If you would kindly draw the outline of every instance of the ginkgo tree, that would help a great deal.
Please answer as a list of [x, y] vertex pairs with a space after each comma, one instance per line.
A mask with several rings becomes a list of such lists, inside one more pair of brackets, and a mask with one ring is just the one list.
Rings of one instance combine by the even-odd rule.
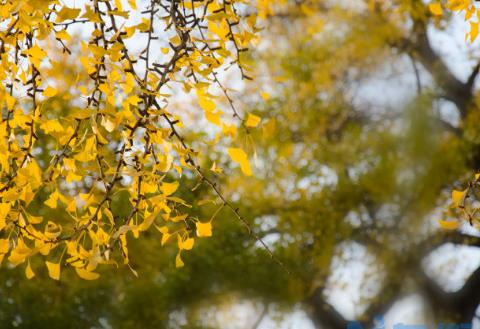
[[[478, 189], [480, 182], [480, 175], [478, 172], [464, 190], [452, 190], [451, 197], [451, 206], [446, 212], [454, 220], [446, 220], [442, 219], [438, 221], [439, 225], [446, 230], [455, 230], [459, 228], [461, 224], [460, 219], [465, 219], [472, 226], [478, 227], [478, 223], [479, 219], [477, 214], [480, 208], [476, 207], [475, 200], [475, 195]], [[445, 3], [437, 2], [431, 2], [428, 6], [430, 13], [439, 19], [450, 11], [454, 13], [459, 13], [463, 15], [465, 22], [468, 22], [469, 26], [468, 32], [465, 33], [465, 40], [472, 43], [476, 40], [479, 34], [480, 20], [480, 8], [476, 5], [474, 1], [466, 0], [449, 0]], [[478, 65], [474, 71], [478, 73]], [[448, 11], [444, 13], [444, 7]], [[470, 196], [474, 197], [469, 200]]]
[[[230, 138], [227, 145], [230, 158], [239, 164], [244, 174], [252, 175], [245, 144], [235, 138], [238, 125], [247, 131], [259, 125], [260, 117], [253, 114], [241, 114], [235, 108], [219, 73], [236, 67], [240, 79], [252, 79], [243, 54], [257, 38], [259, 19], [267, 16], [273, 4], [269, 1], [221, 0], [165, 1], [107, 0], [77, 1], [75, 5], [56, 0], [14, 0], [0, 2], [0, 102], [2, 109], [0, 128], [0, 256], [14, 266], [24, 264], [26, 277], [33, 278], [35, 270], [30, 264], [31, 257], [43, 257], [51, 279], [60, 280], [62, 266], [72, 266], [81, 278], [90, 280], [100, 277], [95, 270], [99, 264], [129, 263], [128, 239], [154, 227], [162, 234], [158, 244], [178, 243], [176, 266], [183, 266], [181, 252], [192, 249], [196, 238], [212, 236], [212, 220], [189, 217], [190, 204], [175, 195], [185, 172], [196, 175], [201, 183], [208, 184], [220, 199], [219, 207], [230, 206], [239, 219], [244, 220], [221, 194], [219, 189], [198, 163], [196, 153], [182, 133], [184, 113], [172, 105], [172, 95], [196, 95], [199, 102], [193, 106], [204, 113], [190, 124], [197, 127], [207, 122], [205, 129]], [[214, 90], [221, 90], [231, 103], [230, 114], [225, 113], [216, 105]], [[119, 195], [127, 195], [129, 213], [119, 213], [113, 204]], [[66, 72], [61, 61], [75, 61], [75, 70]], [[57, 216], [44, 216], [46, 207]], [[60, 101], [68, 104], [67, 108], [59, 106]], [[220, 170], [213, 165], [213, 172]]]

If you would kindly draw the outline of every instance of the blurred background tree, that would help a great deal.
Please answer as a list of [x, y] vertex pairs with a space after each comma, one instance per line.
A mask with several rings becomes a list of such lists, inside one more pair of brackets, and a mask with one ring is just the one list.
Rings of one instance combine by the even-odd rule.
[[[234, 101], [237, 106], [262, 117], [261, 127], [243, 136], [256, 154], [255, 177], [247, 178], [227, 167], [225, 155], [217, 154], [217, 164], [226, 169], [217, 175], [218, 183], [248, 218], [256, 233], [266, 241], [289, 270], [290, 274], [273, 262], [262, 248], [228, 212], [222, 210], [216, 217], [213, 237], [207, 241], [200, 240], [192, 252], [185, 256], [185, 267], [180, 270], [173, 269], [171, 260], [176, 251], [173, 247], [159, 248], [159, 236], [147, 231], [145, 240], [132, 240], [131, 265], [139, 274], [138, 280], [126, 269], [102, 274], [102, 280], [86, 283], [73, 277], [61, 282], [26, 280], [17, 268], [1, 272], [0, 318], [6, 327], [39, 328], [91, 327], [98, 328], [261, 328], [266, 316], [282, 321], [282, 315], [300, 308], [317, 328], [345, 328], [348, 320], [360, 318], [369, 328], [375, 316], [387, 313], [396, 302], [407, 296], [417, 295], [423, 305], [420, 319], [429, 323], [474, 321], [480, 299], [480, 271], [476, 257], [464, 257], [464, 248], [478, 248], [480, 243], [476, 229], [465, 224], [455, 231], [438, 230], [438, 219], [459, 218], [449, 207], [451, 186], [463, 186], [480, 166], [480, 150], [476, 80], [480, 69], [478, 46], [468, 47], [463, 44], [463, 23], [454, 14], [435, 15], [423, 0], [374, 1], [304, 1], [291, 2], [273, 9], [257, 52], [250, 54], [250, 64], [256, 66], [257, 76]], [[253, 303], [252, 309], [239, 307], [247, 316], [235, 321], [221, 316], [224, 309], [244, 301]], [[192, 191], [185, 188], [180, 195], [186, 200], [204, 199], [209, 190], [203, 186]], [[216, 207], [197, 210], [199, 219], [207, 217]], [[453, 283], [445, 279], [459, 274], [460, 278]], [[200, 146], [204, 151], [213, 152], [206, 143]], [[187, 176], [185, 186], [196, 186]]]

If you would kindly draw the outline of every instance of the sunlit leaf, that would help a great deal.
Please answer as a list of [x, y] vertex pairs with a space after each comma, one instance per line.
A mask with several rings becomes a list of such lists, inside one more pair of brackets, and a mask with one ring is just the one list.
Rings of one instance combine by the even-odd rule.
[[433, 3], [429, 4], [429, 9], [432, 14], [437, 16], [441, 16], [443, 14], [443, 10], [441, 4], [439, 3]]
[[245, 124], [248, 127], [257, 127], [261, 120], [261, 118], [253, 114], [249, 113]]
[[232, 160], [240, 165], [242, 172], [246, 175], [251, 177], [252, 173], [250, 165], [248, 158], [246, 154], [242, 149], [238, 148], [228, 148], [228, 153]]
[[45, 261], [48, 271], [50, 277], [55, 280], [60, 280], [60, 264], [47, 261]]
[[78, 276], [83, 279], [86, 280], [95, 280], [99, 278], [100, 276], [98, 273], [92, 272], [85, 269], [76, 267], [75, 270]]
[[196, 226], [197, 236], [200, 237], [208, 237], [212, 236], [212, 226], [211, 222], [206, 222], [204, 223], [200, 222], [196, 222]]
[[459, 222], [455, 221], [451, 221], [439, 220], [438, 223], [442, 229], [449, 230], [455, 230], [459, 228], [460, 224]]

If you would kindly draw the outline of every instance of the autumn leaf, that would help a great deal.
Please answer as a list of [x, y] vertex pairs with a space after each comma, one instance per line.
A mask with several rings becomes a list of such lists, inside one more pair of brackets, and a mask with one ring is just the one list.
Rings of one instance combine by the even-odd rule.
[[8, 239], [0, 239], [0, 254], [4, 254], [8, 253], [10, 246], [10, 244]]
[[27, 266], [25, 270], [25, 274], [27, 278], [28, 279], [32, 279], [35, 275], [35, 274], [32, 269], [29, 261], [27, 261]]
[[181, 256], [180, 252], [178, 253], [177, 253], [175, 261], [175, 265], [178, 269], [179, 268], [184, 266], [184, 263], [182, 259], [181, 260]]
[[471, 26], [470, 35], [470, 42], [472, 42], [473, 43], [476, 39], [478, 35], [479, 31], [479, 23], [477, 22], [470, 22], [470, 28]]
[[45, 261], [48, 271], [50, 277], [55, 280], [60, 280], [60, 264], [58, 263], [54, 263], [47, 261]]
[[216, 107], [214, 102], [202, 92], [198, 92], [197, 95], [199, 100], [199, 104], [205, 112], [210, 112], [214, 111]]
[[242, 172], [246, 175], [251, 177], [252, 173], [250, 165], [248, 158], [246, 154], [242, 149], [238, 148], [228, 148], [228, 153], [232, 160], [240, 165]]
[[222, 173], [223, 172], [222, 168], [217, 166], [216, 162], [213, 162], [212, 166], [211, 166], [210, 170], [218, 174]]
[[460, 224], [458, 221], [451, 221], [439, 220], [438, 223], [442, 229], [449, 230], [455, 230], [459, 228]]
[[204, 223], [200, 222], [196, 222], [196, 226], [197, 236], [200, 237], [208, 237], [212, 236], [212, 226], [211, 222], [206, 222]]
[[452, 190], [452, 194], [451, 196], [453, 205], [457, 207], [458, 207], [462, 206], [468, 190], [466, 189], [462, 191], [454, 190]]
[[133, 10], [136, 10], [137, 8], [136, 0], [128, 0], [128, 2], [130, 6]]
[[43, 93], [45, 97], [51, 97], [55, 96], [58, 92], [58, 90], [50, 86], [48, 86], [44, 91]]
[[76, 267], [75, 270], [78, 276], [83, 279], [86, 280], [95, 280], [99, 278], [100, 276], [98, 273], [92, 272], [85, 269]]
[[216, 125], [219, 126], [221, 125], [221, 112], [212, 112], [206, 111], [205, 114], [206, 119], [211, 123]]
[[253, 114], [249, 113], [245, 124], [248, 127], [257, 127], [261, 120], [261, 118]]
[[433, 15], [440, 16], [443, 14], [443, 10], [440, 3], [432, 3], [428, 5], [430, 11]]
[[61, 22], [67, 20], [73, 20], [73, 19], [77, 18], [80, 13], [81, 10], [79, 9], [71, 8], [67, 6], [63, 6], [61, 10], [57, 13], [57, 22]]
[[57, 203], [59, 196], [58, 192], [56, 191], [51, 194], [50, 195], [49, 197], [44, 203], [51, 208], [54, 209], [57, 207]]
[[190, 250], [193, 248], [194, 244], [194, 239], [192, 238], [186, 238], [184, 241], [179, 235], [178, 238], [178, 248], [181, 250]]
[[168, 182], [163, 182], [160, 188], [161, 192], [166, 196], [169, 196], [173, 194], [178, 189], [179, 185], [179, 183], [178, 182], [166, 183]]
[[24, 263], [27, 258], [31, 255], [32, 251], [25, 243], [24, 241], [20, 239], [17, 243], [16, 247], [12, 250], [9, 257], [8, 258], [9, 262], [14, 266], [16, 266], [22, 263]]
[[56, 38], [67, 41], [71, 40], [71, 36], [70, 35], [67, 31], [63, 30], [60, 31], [55, 33]]
[[39, 68], [42, 60], [47, 57], [47, 55], [45, 51], [37, 45], [34, 45], [34, 46], [24, 52], [26, 53], [30, 58], [35, 67]]

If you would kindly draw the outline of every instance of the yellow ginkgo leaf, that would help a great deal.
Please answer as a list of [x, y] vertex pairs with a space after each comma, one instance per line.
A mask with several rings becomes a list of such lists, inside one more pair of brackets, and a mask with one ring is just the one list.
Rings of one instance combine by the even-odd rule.
[[16, 266], [24, 262], [31, 255], [32, 251], [25, 243], [23, 240], [19, 239], [15, 248], [12, 250], [8, 259], [10, 263], [14, 266]]
[[7, 108], [9, 111], [13, 110], [14, 106], [16, 102], [16, 99], [8, 94], [6, 94], [5, 96], [4, 94], [5, 103], [6, 101]]
[[167, 241], [168, 243], [169, 237], [170, 239], [171, 233], [170, 235], [167, 231], [166, 233], [163, 233], [161, 241], [161, 246], [163, 246]]
[[270, 97], [270, 95], [266, 92], [261, 92], [260, 94], [262, 98], [264, 101], [268, 101]]
[[71, 36], [69, 35], [67, 31], [63, 30], [60, 31], [55, 33], [56, 38], [63, 40], [69, 41], [71, 38]]
[[217, 162], [213, 162], [212, 166], [211, 166], [210, 170], [216, 173], [220, 173], [218, 174], [222, 173], [223, 169], [222, 171], [222, 168], [217, 166], [216, 163]]
[[120, 239], [121, 247], [124, 259], [124, 264], [128, 264], [129, 263], [128, 250], [127, 243], [126, 234], [121, 234], [119, 238]]
[[101, 123], [104, 128], [109, 132], [113, 132], [116, 128], [116, 122], [115, 122], [109, 118], [104, 116], [102, 119]]
[[8, 239], [0, 239], [0, 254], [4, 254], [8, 253], [10, 247], [10, 243]]
[[43, 203], [45, 204], [51, 208], [54, 209], [57, 207], [57, 203], [59, 196], [58, 192], [56, 191], [51, 194], [50, 194], [49, 198]]
[[156, 226], [156, 227], [162, 234], [161, 245], [163, 246], [168, 240], [171, 236], [171, 235], [167, 226], [164, 226], [160, 227]]
[[128, 0], [128, 2], [130, 6], [133, 10], [136, 10], [137, 9], [136, 0]]
[[466, 197], [467, 190], [460, 191], [456, 190], [452, 190], [452, 196], [451, 194], [452, 202], [453, 204], [458, 207], [462, 205], [464, 201], [465, 195]]
[[430, 11], [433, 15], [440, 16], [443, 14], [443, 10], [440, 3], [432, 3], [428, 5]]
[[212, 227], [211, 222], [201, 223], [203, 222], [196, 222], [196, 226], [197, 236], [200, 237], [208, 237], [212, 236]]
[[87, 270], [83, 268], [75, 268], [77, 275], [81, 278], [85, 280], [95, 280], [99, 278], [101, 276], [97, 273], [93, 272]]
[[178, 240], [178, 245], [179, 249], [184, 250], [191, 250], [193, 247], [194, 243], [194, 239], [192, 238], [188, 238], [184, 240], [181, 240], [183, 239], [179, 237]]
[[468, 0], [448, 0], [448, 8], [454, 11], [466, 10], [470, 4], [470, 1]]
[[77, 18], [81, 11], [80, 9], [71, 8], [66, 6], [63, 6], [61, 10], [57, 12], [57, 22], [61, 22], [67, 20], [72, 20], [76, 18]]
[[182, 267], [184, 266], [184, 262], [182, 261], [180, 252], [179, 252], [176, 257], [175, 264], [177, 268]]
[[442, 229], [449, 230], [457, 230], [460, 225], [460, 223], [456, 221], [451, 221], [439, 220], [438, 223]]
[[175, 182], [171, 183], [163, 182], [161, 187], [160, 188], [161, 192], [166, 196], [170, 196], [172, 194], [178, 189], [179, 183], [180, 182]]
[[4, 229], [5, 228], [7, 224], [6, 222], [6, 218], [10, 210], [11, 206], [9, 203], [0, 203], [0, 230]]
[[246, 175], [251, 177], [252, 173], [248, 158], [246, 154], [242, 149], [238, 148], [228, 148], [228, 153], [232, 160], [240, 165], [242, 172]]
[[46, 52], [37, 45], [35, 45], [33, 46], [25, 52], [28, 56], [29, 55], [31, 61], [38, 69], [40, 66], [40, 64], [43, 59], [47, 57], [47, 56]]
[[43, 221], [43, 217], [39, 216], [33, 216], [31, 215], [28, 217], [28, 221], [32, 224], [38, 224], [42, 222]]
[[205, 111], [205, 116], [208, 122], [209, 122], [218, 126], [222, 125], [221, 124], [221, 116], [222, 112], [218, 111], [214, 112], [209, 111]]
[[55, 96], [58, 92], [58, 90], [50, 86], [49, 86], [44, 90], [43, 95], [46, 97], [51, 97]]
[[60, 280], [60, 264], [58, 263], [54, 263], [47, 261], [45, 261], [48, 271], [50, 277], [55, 280]]
[[185, 220], [188, 216], [188, 214], [184, 214], [182, 215], [171, 217], [169, 217], [169, 220], [173, 222], [176, 222], [185, 221]]
[[237, 134], [237, 128], [232, 124], [233, 125], [222, 124], [222, 132], [225, 136], [235, 138]]
[[35, 274], [32, 269], [29, 260], [27, 263], [27, 266], [25, 270], [25, 274], [27, 278], [28, 279], [32, 279], [35, 275]]
[[261, 120], [261, 118], [260, 117], [253, 114], [249, 113], [245, 124], [248, 127], [257, 127]]
[[202, 92], [197, 92], [198, 100], [199, 100], [199, 104], [205, 112], [212, 112], [216, 107], [214, 102]]
[[476, 39], [479, 33], [479, 23], [477, 22], [470, 22], [471, 27], [470, 32], [470, 42], [474, 42]]

